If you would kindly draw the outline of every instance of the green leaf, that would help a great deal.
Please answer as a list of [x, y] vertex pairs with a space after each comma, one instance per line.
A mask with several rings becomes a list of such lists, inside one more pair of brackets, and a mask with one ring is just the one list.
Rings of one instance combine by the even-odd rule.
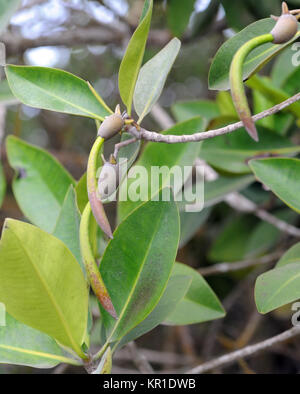
[[277, 134], [270, 130], [258, 127], [258, 132], [261, 140], [257, 143], [250, 138], [243, 128], [241, 129], [229, 134], [204, 141], [200, 153], [200, 157], [206, 161], [212, 166], [223, 171], [234, 174], [246, 174], [251, 172], [251, 169], [249, 168], [248, 161], [256, 156], [270, 154], [292, 154], [300, 151], [300, 145], [295, 145], [288, 139]]
[[185, 211], [180, 212], [180, 227], [181, 225], [180, 234], [181, 234], [180, 239], [179, 247], [181, 248], [189, 242], [194, 236], [200, 228], [201, 228], [208, 218], [211, 212], [212, 211], [208, 208], [202, 210], [199, 212], [183, 212]]
[[45, 333], [55, 338], [62, 344], [73, 349], [80, 357], [84, 356], [80, 347], [85, 337], [87, 322], [88, 300], [87, 288], [81, 269], [72, 254], [60, 240], [32, 225], [11, 219], [6, 219], [0, 245], [0, 301], [4, 303], [9, 314], [21, 322]]
[[145, 7], [142, 16], [142, 20], [131, 38], [120, 66], [119, 75], [119, 90], [123, 103], [126, 105], [128, 114], [131, 115], [132, 103], [134, 91], [142, 62], [151, 21], [153, 4], [152, 0], [145, 2]]
[[138, 123], [140, 123], [149, 112], [160, 97], [168, 75], [172, 67], [179, 52], [181, 44], [177, 38], [174, 38], [155, 56], [146, 63], [141, 69], [137, 80], [133, 99], [135, 109], [139, 117]]
[[[260, 35], [271, 32], [276, 22], [272, 18], [267, 18], [258, 21], [251, 24], [224, 43], [218, 51], [211, 65], [209, 76], [209, 88], [212, 90], [226, 90], [230, 88], [229, 75], [230, 66], [234, 55], [239, 48], [245, 43], [251, 39]], [[291, 43], [295, 41], [300, 35], [300, 31], [292, 40], [287, 43], [279, 45], [268, 43], [260, 46], [251, 52], [244, 64], [243, 73], [243, 79], [245, 80], [255, 73], [275, 56], [279, 53]]]
[[276, 265], [276, 267], [280, 267], [284, 266], [288, 264], [295, 263], [295, 262], [300, 263], [300, 242], [298, 242], [289, 249], [289, 250], [285, 252]]
[[[267, 77], [259, 77], [258, 75], [254, 75], [253, 77], [249, 79], [246, 83], [249, 87], [262, 93], [267, 99], [271, 101], [275, 104], [278, 104], [290, 98], [290, 94], [288, 94], [285, 90], [277, 88], [274, 86], [272, 86], [272, 80]], [[297, 118], [298, 118], [300, 110], [300, 102], [295, 102], [283, 110], [284, 112], [288, 112], [292, 114]]]
[[220, 116], [220, 111], [217, 104], [215, 102], [207, 100], [199, 100], [195, 101], [189, 101], [177, 102], [173, 105], [171, 109], [174, 116], [178, 122], [182, 122], [188, 120], [197, 116], [201, 116], [208, 122], [216, 117]]
[[45, 151], [27, 143], [13, 136], [8, 136], [6, 144], [7, 153], [9, 162], [16, 172], [16, 175], [13, 181], [13, 192], [20, 208], [24, 214], [32, 223], [49, 232], [53, 232], [55, 226], [63, 205], [65, 197], [70, 185], [75, 185], [75, 182], [69, 173], [60, 165], [58, 161]]
[[299, 213], [300, 213], [300, 201], [299, 197], [300, 189], [300, 159], [284, 158], [267, 158], [269, 159], [251, 160], [249, 164], [257, 179], [265, 185], [287, 205], [292, 209]]
[[174, 276], [170, 278], [166, 289], [154, 310], [148, 315], [148, 317], [137, 326], [124, 337], [122, 339], [119, 345], [120, 347], [127, 343], [132, 341], [150, 331], [166, 320], [169, 315], [173, 312], [178, 304], [183, 298], [188, 290], [191, 284], [192, 278], [185, 276]]
[[234, 3], [230, 0], [219, 0], [224, 9], [226, 16], [226, 21], [229, 27], [234, 29], [238, 31], [242, 29], [253, 21], [253, 17], [248, 8], [247, 1], [241, 1]]
[[[167, 186], [174, 186], [174, 181], [170, 173], [165, 176], [159, 185], [151, 185], [151, 172], [154, 166], [161, 167], [165, 166], [171, 169], [175, 166], [179, 166], [182, 172], [184, 166], [192, 166], [199, 153], [201, 147], [201, 143], [190, 143], [182, 144], [166, 144], [148, 143], [138, 162], [137, 160], [136, 166], [131, 169], [132, 173], [136, 167], [144, 168], [148, 176], [141, 176], [138, 180], [141, 184], [141, 190], [145, 190], [144, 201], [157, 193], [160, 188]], [[118, 206], [118, 210], [119, 220], [121, 220], [129, 214], [133, 209], [142, 204], [142, 200], [132, 201], [128, 195], [128, 190], [135, 185], [136, 180], [128, 177], [128, 183], [124, 182], [120, 188], [120, 200]], [[166, 134], [176, 134], [174, 135], [191, 134], [203, 130], [204, 126], [204, 121], [200, 116], [178, 124], [163, 133]], [[176, 195], [191, 172], [185, 171], [182, 183], [176, 182], [174, 193]]]
[[259, 312], [263, 314], [267, 313], [282, 306], [297, 300], [300, 298], [300, 263], [294, 263], [288, 264], [278, 268], [275, 268], [259, 276], [256, 282], [255, 289], [255, 301]]
[[43, 333], [19, 322], [7, 313], [6, 316], [6, 327], [0, 327], [0, 363], [9, 364], [23, 365], [38, 368], [51, 368], [60, 363], [67, 363], [77, 365], [77, 363], [74, 359], [65, 356], [63, 352], [54, 339]]
[[[233, 192], [242, 190], [251, 184], [256, 179], [251, 175], [247, 175], [243, 176], [234, 176], [230, 177], [226, 176], [221, 176], [214, 181], [206, 182], [204, 184], [204, 208], [210, 207], [224, 200], [225, 196]], [[181, 212], [185, 210], [186, 201], [177, 203]], [[194, 194], [197, 185], [193, 184], [192, 187]], [[194, 202], [189, 202], [190, 204]]]
[[190, 19], [190, 17], [194, 9], [195, 0], [184, 0], [186, 1], [178, 0], [169, 0], [168, 3], [167, 16], [167, 20], [168, 26], [174, 35], [179, 37], [183, 34], [186, 29]]
[[217, 319], [225, 316], [225, 312], [218, 298], [202, 276], [196, 271], [187, 265], [179, 263], [175, 263], [172, 273], [172, 277], [179, 275], [185, 275], [192, 278], [192, 282], [189, 289], [183, 299], [177, 305], [174, 312], [169, 315], [166, 321], [167, 324], [174, 325], [184, 325], [204, 322]]
[[283, 88], [286, 82], [292, 74], [294, 74], [297, 69], [293, 63], [292, 59], [296, 52], [293, 50], [293, 46], [289, 46], [277, 57], [272, 68], [271, 75], [272, 83], [278, 88]]
[[21, 0], [2, 0], [0, 3], [0, 33], [4, 32], [10, 20], [13, 15], [17, 10], [21, 3]]
[[18, 103], [18, 101], [16, 98], [12, 93], [9, 87], [7, 80], [5, 80], [0, 82], [0, 103], [3, 105], [12, 105]]
[[39, 108], [97, 119], [102, 121], [104, 117], [111, 114], [111, 110], [106, 105], [103, 101], [99, 102], [90, 89], [87, 82], [80, 78], [68, 72], [62, 70], [44, 67], [7, 65], [5, 69], [9, 85], [14, 95], [23, 103], [29, 106]]
[[53, 231], [53, 235], [57, 238], [61, 240], [69, 249], [73, 254], [76, 259], [79, 263], [84, 273], [85, 273], [85, 268], [84, 264], [82, 260], [80, 248], [79, 234], [80, 220], [81, 216], [77, 206], [76, 200], [76, 196], [75, 191], [73, 185], [71, 185], [66, 195], [59, 215]]
[[6, 182], [4, 173], [1, 162], [0, 163], [0, 207], [2, 206], [3, 200], [5, 196], [6, 188]]
[[249, 235], [254, 229], [256, 224], [257, 224], [257, 220], [251, 216], [245, 215], [241, 215], [226, 223], [224, 227], [220, 233], [215, 239], [213, 243], [209, 252], [209, 259], [215, 262], [221, 262], [225, 261], [230, 262], [241, 260], [244, 257], [248, 243]]
[[[153, 311], [165, 289], [175, 260], [179, 238], [179, 216], [175, 201], [148, 201], [135, 210], [119, 225], [106, 249], [100, 265], [101, 274], [119, 318], [116, 322], [106, 311], [102, 310], [103, 322], [109, 334], [109, 343], [120, 339], [141, 322]], [[161, 199], [163, 190], [158, 194]]]

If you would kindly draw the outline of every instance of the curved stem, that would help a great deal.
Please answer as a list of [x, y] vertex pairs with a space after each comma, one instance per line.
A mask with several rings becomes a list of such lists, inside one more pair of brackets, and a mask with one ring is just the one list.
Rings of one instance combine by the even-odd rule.
[[87, 203], [81, 218], [80, 227], [80, 244], [81, 250], [87, 273], [89, 281], [94, 292], [97, 298], [105, 310], [111, 314], [115, 319], [117, 316], [115, 310], [107, 290], [100, 274], [94, 255], [91, 245], [90, 238], [89, 236], [93, 218], [90, 203]]
[[97, 181], [96, 177], [97, 167], [97, 160], [102, 146], [104, 141], [103, 137], [97, 137], [92, 148], [90, 152], [87, 169], [87, 187], [89, 200], [93, 214], [98, 224], [106, 235], [110, 238], [113, 238], [112, 231], [106, 215], [104, 209], [103, 205], [101, 201], [97, 195]]
[[274, 38], [271, 34], [266, 34], [256, 37], [255, 37], [244, 44], [236, 53], [232, 61], [230, 69], [230, 81], [232, 98], [236, 109], [247, 131], [252, 138], [256, 141], [258, 141], [258, 136], [257, 132], [256, 127], [251, 117], [251, 111], [250, 111], [243, 83], [243, 64], [246, 58], [251, 51], [257, 47], [268, 42], [272, 42]]

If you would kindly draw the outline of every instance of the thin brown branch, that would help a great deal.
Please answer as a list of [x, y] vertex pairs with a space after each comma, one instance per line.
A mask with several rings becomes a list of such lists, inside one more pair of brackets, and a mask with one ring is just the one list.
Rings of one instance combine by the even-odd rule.
[[133, 361], [135, 365], [142, 374], [151, 374], [155, 373], [152, 367], [144, 355], [139, 350], [134, 342], [130, 342], [127, 346], [130, 352], [131, 352], [132, 360]]
[[207, 372], [215, 368], [227, 366], [242, 358], [246, 358], [253, 355], [258, 354], [286, 341], [294, 338], [300, 334], [300, 327], [294, 327], [278, 335], [253, 345], [250, 345], [241, 349], [222, 356], [198, 366], [194, 368], [187, 372], [189, 374], [199, 374]]
[[114, 151], [113, 155], [116, 159], [117, 157], [119, 152], [122, 148], [127, 146], [135, 142], [136, 142], [136, 138], [130, 138], [132, 139], [125, 140], [118, 143], [114, 145]]
[[[197, 142], [216, 137], [222, 135], [230, 133], [239, 129], [243, 127], [243, 123], [241, 121], [221, 128], [193, 134], [181, 135], [166, 135], [151, 131], [141, 128], [139, 131], [135, 126], [131, 125], [127, 127], [127, 131], [132, 134], [136, 138], [154, 142], [161, 142], [170, 144], [179, 143], [193, 142]], [[274, 114], [282, 110], [295, 102], [300, 100], [300, 92], [285, 101], [252, 117], [254, 122]]]
[[[120, 45], [126, 37], [126, 33], [121, 31], [113, 30], [103, 25], [101, 26], [81, 27], [77, 26], [73, 29], [67, 29], [51, 35], [39, 37], [35, 39], [27, 39], [14, 33], [6, 32], [1, 38], [1, 42], [5, 43], [7, 56], [17, 55], [22, 53], [28, 49], [44, 46], [63, 46], [70, 47], [84, 45], [106, 45], [113, 44]], [[161, 46], [170, 40], [170, 32], [163, 30], [155, 30], [149, 33], [149, 45], [156, 46]]]
[[240, 270], [251, 267], [257, 265], [261, 265], [270, 263], [277, 260], [281, 257], [282, 253], [277, 252], [259, 258], [249, 259], [232, 263], [233, 262], [225, 262], [218, 264], [214, 264], [213, 266], [201, 268], [197, 271], [204, 276], [217, 275]]

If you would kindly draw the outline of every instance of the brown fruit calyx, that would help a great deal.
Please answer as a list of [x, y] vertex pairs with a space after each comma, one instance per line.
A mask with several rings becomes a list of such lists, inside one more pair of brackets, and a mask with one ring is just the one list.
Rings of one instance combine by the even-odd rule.
[[285, 43], [289, 41], [294, 37], [298, 30], [298, 24], [297, 19], [289, 10], [286, 2], [282, 2], [282, 13], [280, 17], [276, 17], [272, 16], [277, 22], [275, 26], [271, 32], [274, 38], [273, 43], [277, 44], [281, 44]]
[[121, 131], [125, 123], [120, 111], [120, 107], [119, 104], [116, 108], [115, 113], [105, 118], [98, 130], [98, 136], [103, 137], [101, 138], [107, 139], [111, 138], [115, 135]]

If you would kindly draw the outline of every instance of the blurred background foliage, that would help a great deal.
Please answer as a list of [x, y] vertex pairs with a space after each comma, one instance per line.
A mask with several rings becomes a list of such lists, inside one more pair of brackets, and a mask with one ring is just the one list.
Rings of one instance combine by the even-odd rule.
[[[90, 81], [111, 108], [121, 102], [118, 92], [118, 69], [130, 37], [138, 23], [144, 0], [23, 0], [12, 16], [6, 30], [2, 32], [0, 40], [6, 45], [7, 63], [62, 68]], [[172, 37], [177, 36], [182, 40], [182, 48], [168, 79], [159, 103], [163, 109], [178, 120], [184, 120], [186, 115], [181, 107], [174, 105], [179, 101], [206, 99], [215, 100], [217, 92], [208, 90], [207, 78], [211, 60], [223, 42], [237, 32], [258, 19], [280, 14], [281, 0], [265, 0], [261, 2], [253, 0], [234, 1], [228, 0], [154, 0], [153, 18], [144, 61], [148, 60], [162, 48]], [[170, 356], [163, 360], [156, 360], [165, 371], [187, 362], [193, 364], [211, 357], [218, 352], [231, 350], [244, 345], [254, 338], [257, 342], [289, 326], [290, 310], [282, 309], [263, 318], [264, 323], [259, 326], [261, 319], [255, 310], [253, 299], [253, 285], [256, 271], [248, 269], [224, 275], [209, 277], [208, 281], [223, 301], [229, 313], [224, 322], [207, 323], [188, 327], [162, 327], [146, 335], [140, 341], [142, 347], [161, 349]], [[12, 170], [8, 166], [3, 142], [6, 135], [12, 134], [50, 151], [67, 167], [77, 180], [84, 173], [89, 150], [94, 139], [96, 130], [94, 122], [90, 119], [31, 108], [16, 102], [7, 89], [4, 73], [1, 67], [0, 98], [1, 111], [6, 111], [5, 127], [1, 127], [1, 155], [8, 186], [0, 214], [1, 226], [5, 217], [22, 218], [11, 191]], [[226, 204], [221, 202], [194, 216], [196, 223], [188, 222], [186, 236], [179, 251], [178, 260], [197, 268], [218, 262], [227, 261], [231, 262], [259, 256], [271, 251], [280, 244], [283, 247], [290, 244], [290, 239], [282, 236], [274, 227], [250, 215], [238, 213]], [[294, 348], [280, 348], [270, 355], [262, 356], [249, 365], [242, 361], [228, 371], [252, 373], [255, 365], [255, 371], [272, 372], [298, 372], [300, 349], [299, 345]], [[243, 194], [257, 203], [267, 207], [271, 205], [276, 215], [291, 223], [297, 223], [297, 216], [277, 201], [270, 201], [269, 194], [256, 183], [244, 189]], [[255, 92], [254, 105], [257, 112], [270, 106], [270, 101]], [[116, 372], [130, 371], [130, 357], [123, 351], [120, 364], [116, 366]], [[151, 130], [162, 130], [154, 117], [150, 115], [144, 120], [144, 126]], [[219, 109], [230, 104], [230, 98], [218, 95]], [[277, 128], [272, 118], [261, 122], [262, 127]], [[95, 344], [99, 343], [100, 333], [96, 325], [92, 339]], [[0, 367], [0, 371], [19, 372], [21, 367]], [[287, 2], [291, 8], [300, 8], [300, 0], [292, 0]], [[109, 212], [112, 221], [115, 216], [115, 205], [110, 203]], [[285, 119], [283, 123], [287, 133], [292, 122]], [[273, 62], [262, 71], [268, 76]], [[154, 350], [148, 357], [155, 360], [156, 354]], [[182, 356], [179, 361], [175, 356], [178, 350]], [[277, 65], [277, 76], [282, 68]], [[110, 150], [114, 140], [105, 149]], [[29, 367], [21, 370], [30, 373]], [[228, 108], [223, 110], [228, 114]]]

